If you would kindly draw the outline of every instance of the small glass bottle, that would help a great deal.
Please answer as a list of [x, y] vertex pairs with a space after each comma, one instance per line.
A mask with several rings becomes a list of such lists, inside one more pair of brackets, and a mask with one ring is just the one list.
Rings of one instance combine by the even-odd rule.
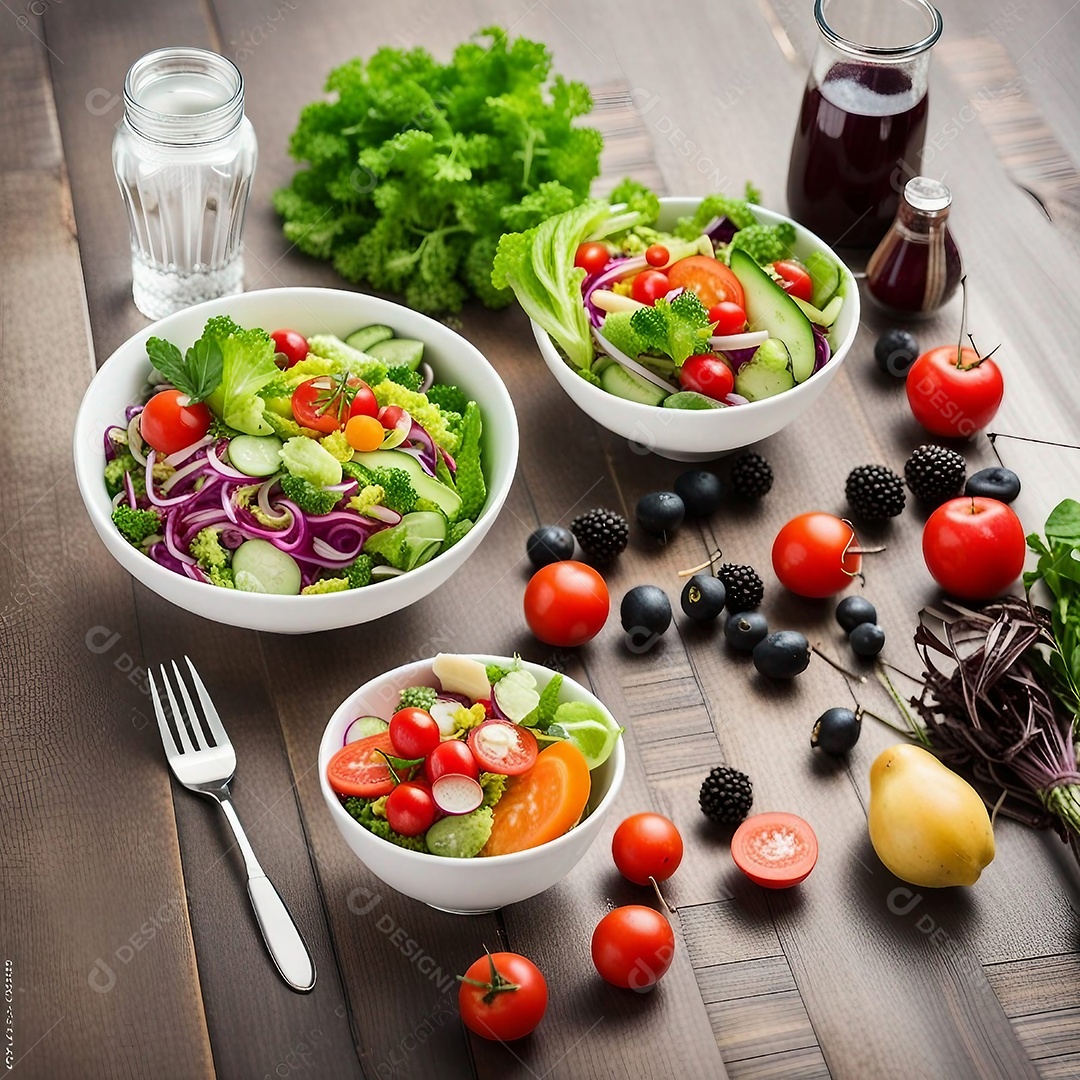
[[962, 275], [961, 257], [947, 224], [952, 198], [948, 187], [942, 182], [925, 177], [915, 177], [907, 182], [893, 224], [871, 257], [866, 268], [867, 287], [872, 296], [886, 309], [907, 315], [925, 315], [937, 310], [953, 295]]
[[201, 301], [242, 292], [244, 272], [240, 238], [257, 155], [255, 132], [244, 114], [244, 83], [240, 72], [231, 61], [215, 53], [194, 47], [159, 49], [142, 57], [129, 69], [124, 86], [124, 118], [118, 126], [113, 145], [113, 167], [128, 213], [131, 237], [133, 296], [136, 307], [149, 318], [159, 318]]

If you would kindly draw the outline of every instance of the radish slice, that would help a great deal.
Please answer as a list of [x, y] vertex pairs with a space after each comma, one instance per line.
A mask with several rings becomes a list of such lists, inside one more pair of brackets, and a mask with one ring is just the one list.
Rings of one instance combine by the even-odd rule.
[[386, 721], [374, 716], [363, 716], [352, 721], [346, 730], [343, 741], [343, 745], [385, 732], [389, 726]]
[[618, 362], [649, 382], [668, 393], [674, 393], [675, 389], [671, 383], [650, 371], [611, 344], [599, 331], [594, 328], [593, 332], [601, 348]]
[[715, 349], [720, 351], [737, 350], [748, 348], [756, 348], [765, 342], [769, 336], [768, 331], [764, 330], [731, 335], [715, 336], [709, 338], [709, 344]]
[[468, 776], [454, 773], [441, 776], [433, 784], [431, 790], [433, 799], [437, 807], [444, 813], [450, 815], [460, 815], [469, 813], [478, 808], [483, 800], [483, 791], [478, 781]]
[[440, 696], [429, 711], [431, 716], [437, 722], [441, 736], [448, 736], [455, 730], [456, 724], [454, 717], [457, 711], [464, 707], [462, 703], [454, 699]]

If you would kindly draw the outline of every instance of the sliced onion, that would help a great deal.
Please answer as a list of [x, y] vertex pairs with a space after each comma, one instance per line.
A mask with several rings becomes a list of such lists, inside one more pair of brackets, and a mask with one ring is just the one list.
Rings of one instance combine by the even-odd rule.
[[123, 478], [125, 493], [127, 497], [130, 508], [137, 509], [137, 498], [134, 487], [132, 477], [130, 471], [125, 471]]
[[256, 497], [259, 508], [266, 517], [277, 521], [286, 522], [292, 516], [288, 510], [280, 511], [270, 503], [269, 492], [278, 479], [278, 475], [265, 481], [259, 486]]
[[154, 491], [153, 471], [156, 455], [155, 450], [150, 450], [147, 455], [145, 466], [146, 485], [147, 497], [153, 505], [164, 508], [177, 506], [194, 499], [195, 492], [188, 492], [172, 498], [163, 498]]
[[723, 335], [713, 336], [708, 339], [711, 347], [718, 351], [735, 351], [752, 348], [756, 349], [768, 339], [769, 335], [768, 331], [763, 330], [730, 335]]
[[418, 392], [426, 394], [427, 390], [434, 384], [434, 372], [428, 363], [425, 361], [418, 366], [422, 376], [422, 381]]
[[731, 406], [744, 405], [750, 404], [749, 400], [742, 396], [735, 393], [728, 393], [723, 399], [724, 404]]
[[178, 514], [172, 513], [166, 515], [166, 521], [164, 539], [165, 544], [170, 554], [182, 564], [193, 565], [197, 562], [193, 557], [181, 551], [176, 543], [175, 531]]
[[[178, 484], [183, 480], [192, 475], [206, 468], [205, 458], [200, 458], [184, 466], [176, 471], [162, 483], [161, 487], [162, 493], [168, 493]], [[167, 457], [164, 462], [170, 463]]]
[[206, 459], [212, 468], [219, 473], [229, 479], [244, 481], [248, 483], [252, 482], [253, 478], [246, 474], [238, 471], [230, 466], [223, 463], [218, 455], [216, 446], [207, 450]]
[[318, 537], [314, 537], [312, 541], [312, 549], [314, 554], [324, 559], [336, 561], [343, 565], [354, 561], [363, 549], [363, 541], [350, 551], [346, 552], [340, 551]]
[[106, 462], [113, 460], [117, 455], [116, 445], [113, 440], [112, 434], [115, 430], [123, 432], [125, 429], [115, 425], [111, 425], [105, 429], [104, 436], [104, 451]]
[[232, 500], [232, 495], [229, 491], [227, 485], [222, 484], [220, 499], [222, 508], [229, 519], [234, 524], [238, 523], [237, 512]]
[[125, 419], [129, 421], [142, 412], [145, 407], [142, 405], [128, 405], [125, 409]]
[[372, 577], [373, 581], [377, 578], [381, 580], [399, 576], [406, 572], [398, 568], [387, 565], [378, 565], [373, 567], [372, 572]]
[[205, 446], [214, 441], [214, 436], [206, 435], [201, 439], [180, 450], [169, 455], [164, 459], [165, 463], [171, 466], [178, 466], [195, 452]]
[[456, 473], [457, 469], [456, 461], [446, 450], [439, 446], [439, 451], [443, 459], [451, 473]]
[[650, 371], [645, 367], [612, 345], [595, 327], [593, 333], [601, 348], [614, 359], [621, 364], [659, 388], [669, 393], [674, 393], [676, 389], [668, 381]]
[[351, 478], [338, 484], [326, 486], [324, 490], [341, 494], [351, 493], [351, 489], [358, 488], [358, 482]]
[[142, 465], [146, 465], [146, 456], [144, 452], [144, 445], [139, 424], [139, 415], [137, 414], [130, 418], [127, 428], [129, 450], [138, 462]]
[[598, 289], [605, 289], [613, 283], [639, 271], [649, 266], [645, 255], [630, 258], [615, 260], [591, 280], [587, 279], [583, 285], [583, 300], [594, 326], [599, 324], [599, 318], [596, 313], [596, 309], [591, 300], [592, 293]]
[[399, 524], [402, 519], [402, 515], [385, 506], [376, 504], [370, 507], [365, 511], [365, 515], [391, 526]]
[[127, 498], [127, 494], [126, 490], [120, 490], [112, 499], [111, 504], [114, 508], [116, 507]]
[[182, 565], [183, 572], [192, 579], [206, 583], [208, 583], [209, 579], [202, 569], [195, 565], [184, 562]]
[[669, 290], [665, 295], [664, 299], [669, 302], [673, 300], [683, 293], [686, 289], [682, 286], [677, 287]]

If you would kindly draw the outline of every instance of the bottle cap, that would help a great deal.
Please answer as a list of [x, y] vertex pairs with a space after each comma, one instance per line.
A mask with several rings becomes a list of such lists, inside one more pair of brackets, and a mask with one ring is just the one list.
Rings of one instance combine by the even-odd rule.
[[939, 212], [948, 208], [951, 204], [952, 197], [949, 189], [943, 182], [927, 177], [913, 177], [904, 187], [904, 200], [915, 209], [926, 212]]

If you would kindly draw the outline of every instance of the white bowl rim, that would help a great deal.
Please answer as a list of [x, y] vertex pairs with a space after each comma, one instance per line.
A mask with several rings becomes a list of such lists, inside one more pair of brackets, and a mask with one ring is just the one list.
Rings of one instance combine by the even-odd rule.
[[[330, 786], [322, 759], [331, 727], [351, 699], [374, 684], [414, 668], [430, 667], [434, 657], [411, 662], [378, 675], [358, 687], [339, 704], [327, 723], [320, 744], [319, 756], [320, 786], [335, 818], [351, 827], [374, 843], [389, 846], [419, 866], [446, 865], [465, 866], [474, 859], [451, 859], [428, 852], [419, 852], [400, 847], [370, 832], [344, 809], [337, 794]], [[620, 735], [610, 757], [613, 762], [614, 773], [604, 796], [587, 817], [582, 819], [563, 835], [532, 848], [497, 856], [486, 856], [480, 861], [483, 867], [510, 867], [542, 852], [546, 853], [573, 842], [575, 833], [583, 824], [606, 813], [619, 794], [625, 771], [625, 740]], [[514, 657], [475, 653], [460, 653], [483, 663], [504, 666], [514, 663]], [[591, 690], [564, 673], [563, 680], [580, 690], [614, 720], [609, 710]], [[556, 674], [553, 669], [521, 659], [521, 666], [536, 676], [541, 673]]]

